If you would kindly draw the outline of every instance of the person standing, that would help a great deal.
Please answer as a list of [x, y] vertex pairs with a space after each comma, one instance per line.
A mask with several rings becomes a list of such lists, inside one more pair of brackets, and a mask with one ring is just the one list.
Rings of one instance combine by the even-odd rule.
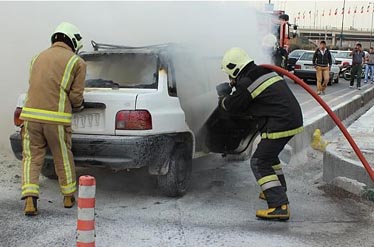
[[313, 64], [316, 69], [317, 87], [317, 93], [318, 95], [323, 94], [325, 94], [325, 90], [330, 79], [329, 77], [329, 73], [331, 68], [332, 62], [332, 57], [330, 52], [326, 47], [326, 43], [325, 41], [321, 41], [319, 47], [315, 52], [312, 60]]
[[357, 43], [354, 49], [350, 54], [351, 57], [352, 55], [352, 66], [351, 71], [350, 88], [353, 88], [355, 76], [357, 76], [357, 89], [360, 90], [361, 90], [361, 80], [362, 70], [362, 66], [364, 62], [365, 54], [362, 50], [362, 45], [359, 43]]
[[74, 193], [76, 189], [76, 176], [73, 155], [71, 151], [71, 129], [72, 111], [82, 111], [84, 101], [83, 97], [84, 85], [86, 74], [86, 63], [76, 54], [83, 46], [81, 34], [77, 27], [64, 21], [56, 29], [51, 38], [52, 46], [39, 54], [32, 60], [30, 68], [29, 88], [23, 109], [20, 117], [24, 122], [21, 132], [23, 152], [22, 167], [22, 198], [25, 202], [24, 212], [26, 216], [32, 216], [37, 214], [37, 200], [39, 196], [39, 176], [43, 165], [46, 152], [48, 147], [53, 155], [55, 168], [58, 178], [61, 191], [64, 197], [63, 202], [65, 208], [72, 208], [75, 203]]
[[369, 52], [365, 58], [367, 65], [366, 63], [365, 70], [365, 81], [363, 82], [367, 83], [368, 81], [369, 72], [370, 74], [370, 78], [372, 85], [374, 81], [373, 75], [374, 77], [374, 51], [373, 47], [370, 47]]
[[[259, 122], [261, 135], [261, 140], [251, 159], [250, 164], [254, 175], [263, 193], [260, 193], [260, 199], [266, 199], [268, 205], [268, 209], [257, 210], [256, 217], [263, 219], [269, 219], [288, 220], [290, 216], [289, 203], [286, 191], [286, 181], [280, 164], [279, 155], [280, 153], [293, 136], [303, 131], [303, 121], [302, 112], [299, 103], [283, 78], [273, 71], [256, 65], [254, 62], [243, 49], [235, 47], [230, 49], [224, 54], [221, 65], [222, 69], [229, 77], [230, 83], [223, 83], [217, 86], [217, 92], [219, 96], [219, 106], [225, 111], [236, 114], [247, 114], [256, 118]], [[236, 91], [231, 93], [234, 86]]]

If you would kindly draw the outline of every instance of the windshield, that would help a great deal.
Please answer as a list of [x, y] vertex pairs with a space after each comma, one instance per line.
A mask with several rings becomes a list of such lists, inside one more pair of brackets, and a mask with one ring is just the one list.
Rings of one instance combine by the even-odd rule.
[[145, 53], [119, 53], [111, 54], [105, 53], [107, 54], [96, 54], [84, 55], [83, 58], [86, 62], [87, 66], [86, 87], [95, 88], [146, 88], [157, 89], [158, 68], [158, 60], [157, 55]]
[[338, 58], [347, 58], [348, 59], [352, 57], [348, 55], [350, 55], [350, 52], [340, 52], [336, 54], [335, 57]]

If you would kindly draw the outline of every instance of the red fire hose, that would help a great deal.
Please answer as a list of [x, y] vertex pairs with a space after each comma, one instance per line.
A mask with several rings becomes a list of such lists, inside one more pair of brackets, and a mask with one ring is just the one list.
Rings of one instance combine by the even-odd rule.
[[265, 64], [261, 67], [267, 68], [288, 77], [304, 88], [307, 92], [315, 98], [317, 102], [321, 105], [330, 116], [342, 132], [352, 147], [358, 157], [362, 163], [373, 182], [374, 180], [374, 171], [371, 167], [359, 148], [341, 121], [335, 113], [331, 109], [316, 93], [316, 92], [299, 78], [293, 74], [282, 68], [273, 65]]

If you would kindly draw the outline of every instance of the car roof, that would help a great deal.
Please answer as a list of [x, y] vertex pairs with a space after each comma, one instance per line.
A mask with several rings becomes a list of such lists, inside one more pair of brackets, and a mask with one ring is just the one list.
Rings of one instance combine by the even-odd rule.
[[165, 58], [171, 53], [171, 49], [175, 48], [177, 45], [173, 43], [169, 43], [153, 45], [136, 47], [130, 46], [117, 45], [97, 43], [95, 41], [91, 41], [91, 43], [94, 49], [94, 51], [84, 51], [79, 53], [79, 55], [85, 56], [84, 55], [107, 54], [152, 54]]

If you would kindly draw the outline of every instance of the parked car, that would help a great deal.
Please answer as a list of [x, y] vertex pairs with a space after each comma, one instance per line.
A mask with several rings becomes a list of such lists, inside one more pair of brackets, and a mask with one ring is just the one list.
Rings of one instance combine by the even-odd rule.
[[[143, 47], [131, 47], [100, 44], [93, 42], [94, 51], [79, 53], [87, 64], [87, 73], [84, 96], [85, 100], [85, 109], [79, 113], [74, 113], [72, 123], [73, 132], [72, 139], [72, 149], [76, 166], [106, 166], [118, 171], [133, 168], [148, 167], [149, 174], [157, 176], [159, 189], [167, 196], [179, 196], [185, 193], [189, 184], [193, 158], [212, 152], [225, 154], [242, 155], [250, 153], [252, 140], [258, 134], [252, 118], [248, 116], [234, 116], [217, 109], [217, 95], [202, 83], [193, 84], [193, 79], [198, 80], [197, 74], [191, 72], [192, 65], [185, 54], [176, 59], [174, 46], [169, 44]], [[19, 118], [26, 97], [24, 93], [19, 97], [14, 116], [16, 131], [10, 138], [12, 149], [18, 159], [22, 159], [22, 149], [20, 131], [22, 122]], [[48, 152], [41, 173], [50, 178], [55, 177], [52, 155]], [[192, 79], [182, 82], [183, 75], [190, 75]], [[196, 124], [198, 117], [206, 120], [200, 125]], [[178, 69], [187, 67], [187, 72]]]
[[295, 65], [297, 61], [305, 51], [306, 50], [293, 50], [293, 51], [289, 53], [288, 57], [287, 66], [287, 70], [289, 71], [293, 71], [295, 69]]
[[[313, 65], [312, 60], [314, 55], [314, 51], [306, 51], [300, 58], [296, 63], [294, 73], [297, 76], [307, 82], [314, 81], [315, 83], [316, 79], [316, 70], [314, 66]], [[338, 65], [336, 63], [334, 56], [332, 56], [332, 64], [330, 72], [330, 76], [329, 85], [333, 83], [338, 83], [339, 81], [339, 75], [340, 69]]]
[[336, 61], [338, 64], [340, 68], [346, 67], [352, 65], [352, 57], [350, 55], [351, 51], [339, 51], [335, 56]]

